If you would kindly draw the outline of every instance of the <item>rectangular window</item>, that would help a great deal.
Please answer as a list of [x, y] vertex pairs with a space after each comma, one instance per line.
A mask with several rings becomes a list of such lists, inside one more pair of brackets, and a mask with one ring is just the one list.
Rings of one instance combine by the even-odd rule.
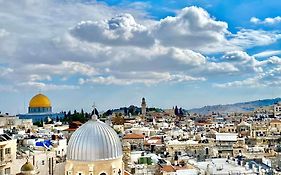
[[5, 150], [5, 154], [11, 154], [11, 148], [6, 148]]
[[3, 149], [0, 149], [0, 161], [3, 161], [4, 159], [4, 154]]
[[10, 173], [10, 168], [5, 168], [5, 175], [10, 175], [11, 171]]

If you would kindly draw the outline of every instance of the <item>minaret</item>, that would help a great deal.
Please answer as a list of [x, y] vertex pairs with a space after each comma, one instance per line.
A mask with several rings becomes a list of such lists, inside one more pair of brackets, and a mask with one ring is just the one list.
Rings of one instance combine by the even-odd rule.
[[142, 98], [142, 101], [141, 106], [142, 110], [141, 111], [142, 115], [145, 115], [146, 113], [146, 105], [145, 98]]

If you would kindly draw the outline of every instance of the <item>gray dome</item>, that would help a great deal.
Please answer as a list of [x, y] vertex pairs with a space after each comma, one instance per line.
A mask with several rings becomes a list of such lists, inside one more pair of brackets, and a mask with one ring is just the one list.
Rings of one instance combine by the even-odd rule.
[[98, 120], [90, 120], [83, 125], [73, 133], [69, 141], [67, 152], [67, 160], [88, 161], [92, 161], [105, 160], [114, 159], [118, 158], [122, 156], [122, 149], [120, 139], [116, 133], [111, 127], [104, 123]]

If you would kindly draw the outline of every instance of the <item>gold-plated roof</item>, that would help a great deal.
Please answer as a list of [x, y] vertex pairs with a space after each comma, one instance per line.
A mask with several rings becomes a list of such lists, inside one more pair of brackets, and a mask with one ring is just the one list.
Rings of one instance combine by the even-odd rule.
[[51, 107], [51, 103], [48, 97], [40, 93], [36, 95], [30, 100], [29, 105], [29, 107]]

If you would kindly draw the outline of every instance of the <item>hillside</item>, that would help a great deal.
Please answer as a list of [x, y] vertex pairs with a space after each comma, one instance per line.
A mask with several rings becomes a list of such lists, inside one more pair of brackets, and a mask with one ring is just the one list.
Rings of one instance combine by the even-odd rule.
[[265, 106], [269, 106], [281, 101], [281, 98], [275, 98], [273, 99], [266, 99], [253, 101], [237, 103], [234, 104], [218, 105], [205, 106], [200, 108], [196, 108], [188, 110], [188, 111], [192, 113], [205, 114], [209, 114], [213, 112], [225, 113], [236, 112], [249, 112], [259, 107]]

